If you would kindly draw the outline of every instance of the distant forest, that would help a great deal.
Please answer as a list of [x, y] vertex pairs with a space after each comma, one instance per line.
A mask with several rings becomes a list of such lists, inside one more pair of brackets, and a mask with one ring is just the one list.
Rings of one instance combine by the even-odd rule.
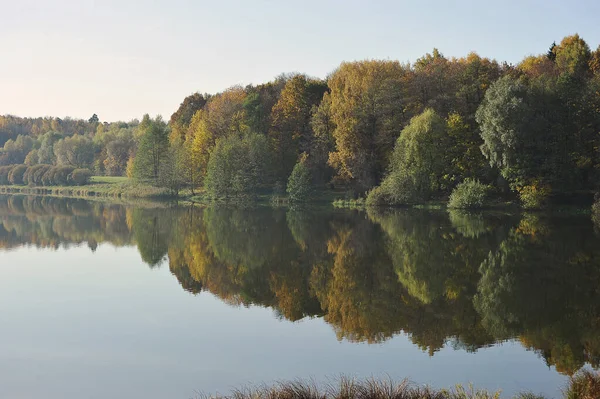
[[[408, 204], [448, 198], [458, 185], [471, 184], [462, 191], [483, 189], [488, 193], [519, 197], [524, 204], [538, 205], [551, 196], [597, 191], [600, 181], [600, 46], [594, 52], [582, 38], [573, 34], [554, 44], [543, 54], [525, 57], [517, 66], [472, 54], [462, 58], [448, 58], [435, 49], [412, 64], [386, 60], [344, 62], [324, 80], [300, 74], [281, 75], [269, 83], [233, 87], [216, 94], [196, 93], [186, 97], [168, 121], [146, 115], [139, 121], [105, 123], [95, 114], [87, 120], [0, 116], [0, 167], [0, 181], [5, 184], [44, 184], [43, 174], [58, 167], [89, 171], [96, 175], [127, 176], [165, 187], [175, 195], [183, 188], [200, 190], [211, 198], [251, 198], [262, 192], [287, 194], [291, 200], [307, 201], [315, 191], [336, 186], [373, 204]], [[27, 168], [43, 164], [38, 181], [23, 179]], [[18, 165], [27, 165], [19, 173], [10, 173]]]

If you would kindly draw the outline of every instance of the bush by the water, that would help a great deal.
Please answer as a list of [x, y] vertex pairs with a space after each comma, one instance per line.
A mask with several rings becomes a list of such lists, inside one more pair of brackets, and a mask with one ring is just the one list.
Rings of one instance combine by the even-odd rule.
[[444, 120], [431, 109], [427, 109], [421, 114], [412, 118], [409, 125], [405, 127], [396, 142], [390, 163], [389, 172], [381, 184], [370, 191], [367, 198], [367, 205], [371, 206], [408, 204], [422, 202], [427, 200], [440, 189], [440, 183], [446, 163], [444, 142], [446, 133], [446, 125]]
[[0, 185], [18, 185], [41, 186], [74, 186], [85, 185], [89, 183], [92, 173], [89, 169], [77, 169], [71, 166], [56, 166], [41, 164], [31, 166], [23, 165], [10, 165], [0, 167]]
[[27, 170], [28, 169], [26, 165], [16, 165], [9, 171], [8, 176], [9, 183], [13, 185], [17, 185], [24, 184], [23, 177]]
[[487, 198], [489, 189], [487, 185], [483, 184], [476, 180], [472, 179], [466, 179], [466, 180], [456, 186], [456, 187], [452, 192], [449, 198], [448, 207], [459, 209], [475, 209], [484, 207], [487, 203]]
[[528, 209], [539, 209], [545, 207], [549, 196], [551, 192], [550, 186], [535, 182], [531, 184], [519, 187], [517, 189], [523, 208]]

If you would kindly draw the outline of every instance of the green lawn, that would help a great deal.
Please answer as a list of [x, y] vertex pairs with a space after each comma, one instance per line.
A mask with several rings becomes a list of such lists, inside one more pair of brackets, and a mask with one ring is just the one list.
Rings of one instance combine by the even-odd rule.
[[126, 183], [130, 180], [128, 177], [116, 176], [92, 176], [90, 182], [93, 184], [105, 184], [122, 183]]

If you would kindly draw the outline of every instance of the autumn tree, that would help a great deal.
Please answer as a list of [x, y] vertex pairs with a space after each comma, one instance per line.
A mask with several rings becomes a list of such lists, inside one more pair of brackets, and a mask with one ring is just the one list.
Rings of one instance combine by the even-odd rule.
[[406, 105], [404, 79], [408, 70], [398, 62], [390, 61], [360, 61], [362, 62], [344, 63], [328, 78], [328, 84], [331, 90], [331, 119], [335, 127], [333, 133], [336, 149], [330, 153], [329, 164], [336, 169], [339, 180], [352, 184], [357, 191], [365, 191], [379, 182], [385, 171], [393, 146], [403, 126], [411, 117], [405, 113]]
[[207, 96], [206, 96], [197, 92], [186, 97], [177, 110], [171, 116], [169, 123], [171, 131], [170, 134], [170, 141], [174, 142], [176, 138], [181, 140], [185, 140], [189, 125], [195, 113], [204, 107], [207, 101]]
[[282, 91], [278, 101], [272, 109], [272, 124], [269, 135], [275, 158], [276, 173], [278, 180], [285, 181], [291, 172], [297, 160], [300, 153], [310, 151], [315, 141], [310, 122], [312, 108], [318, 105], [327, 89], [324, 82], [308, 78], [304, 75], [296, 75], [287, 81]]
[[196, 170], [194, 176], [194, 181], [200, 182], [204, 177], [206, 173], [210, 152], [215, 145], [217, 139], [226, 137], [231, 134], [246, 131], [246, 127], [244, 121], [244, 103], [246, 95], [243, 89], [239, 87], [233, 87], [222, 93], [211, 97], [203, 109], [196, 112], [191, 120], [188, 132], [187, 141], [192, 150], [191, 159]]

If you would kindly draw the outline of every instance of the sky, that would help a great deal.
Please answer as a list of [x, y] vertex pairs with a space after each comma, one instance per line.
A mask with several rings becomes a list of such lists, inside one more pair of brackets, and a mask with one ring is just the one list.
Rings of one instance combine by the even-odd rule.
[[493, 1], [435, 0], [393, 1], [361, 0], [274, 1], [260, 0], [171, 0], [167, 1], [107, 0], [0, 0], [3, 20], [0, 27], [0, 114], [88, 118], [96, 112], [101, 121], [131, 120], [144, 114], [170, 116], [186, 96], [194, 92], [215, 93], [232, 86], [264, 83], [283, 73], [298, 72], [324, 78], [342, 62], [364, 59], [391, 59], [411, 63], [435, 47], [448, 57], [459, 57], [474, 51], [484, 56], [517, 64], [524, 56], [546, 52], [553, 41], [559, 42], [564, 36], [579, 33], [593, 50], [600, 44], [600, 0], [515, 0]]

